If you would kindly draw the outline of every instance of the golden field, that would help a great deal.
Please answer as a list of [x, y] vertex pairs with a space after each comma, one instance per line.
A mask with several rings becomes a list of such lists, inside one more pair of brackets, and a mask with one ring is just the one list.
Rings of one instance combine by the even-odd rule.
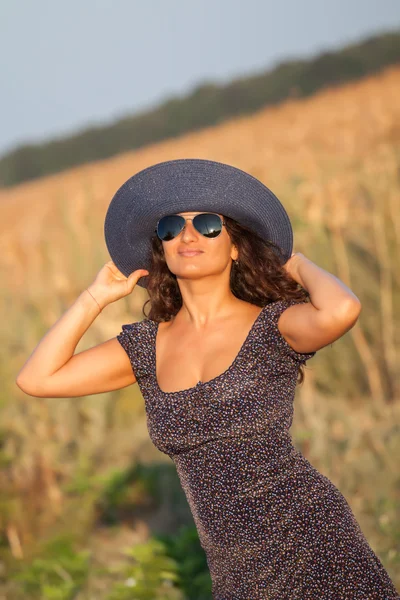
[[[400, 119], [400, 68], [392, 68], [356, 83], [322, 91], [309, 99], [293, 100], [203, 130], [8, 189], [0, 190], [0, 218], [2, 327], [1, 366], [3, 383], [0, 403], [1, 417], [0, 486], [4, 491], [0, 505], [1, 557], [6, 561], [20, 561], [29, 556], [40, 537], [66, 527], [65, 516], [72, 509], [66, 486], [92, 472], [101, 473], [114, 466], [125, 467], [133, 458], [144, 456], [150, 461], [169, 462], [151, 444], [146, 431], [144, 409], [138, 386], [111, 393], [76, 399], [39, 399], [25, 395], [15, 384], [16, 374], [43, 335], [89, 284], [109, 258], [103, 236], [104, 216], [114, 192], [129, 176], [154, 163], [177, 158], [204, 158], [228, 163], [249, 172], [271, 188], [281, 200], [294, 224], [294, 251], [299, 251], [347, 284], [360, 299], [364, 308], [355, 327], [336, 343], [319, 351], [306, 368], [305, 384], [297, 390], [293, 436], [307, 458], [337, 485], [348, 501], [367, 539], [400, 589], [400, 493], [398, 464], [400, 453], [400, 320]], [[137, 287], [131, 297], [107, 307], [78, 344], [77, 352], [119, 334], [121, 324], [140, 319], [146, 291]], [[73, 505], [76, 528], [86, 527], [86, 538], [96, 537], [87, 500]], [[145, 539], [149, 528], [134, 525]]]

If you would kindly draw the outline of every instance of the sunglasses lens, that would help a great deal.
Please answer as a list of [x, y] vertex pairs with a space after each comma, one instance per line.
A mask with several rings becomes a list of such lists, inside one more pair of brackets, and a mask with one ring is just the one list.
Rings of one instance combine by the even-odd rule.
[[196, 215], [193, 220], [193, 224], [197, 230], [204, 236], [208, 238], [212, 238], [216, 237], [221, 233], [222, 227], [222, 223], [221, 219], [218, 214], [206, 213], [201, 213], [203, 214]]
[[159, 238], [163, 241], [168, 241], [174, 239], [182, 231], [185, 221], [182, 216], [176, 215], [168, 215], [163, 217], [162, 217], [158, 223], [157, 230], [157, 234]]
[[[193, 217], [193, 224], [197, 231], [205, 237], [210, 238], [216, 237], [221, 233], [222, 227], [222, 221], [219, 215], [211, 213], [202, 213]], [[185, 224], [185, 219], [179, 215], [168, 215], [161, 218], [158, 223], [157, 230], [158, 237], [163, 241], [168, 241], [174, 239], [182, 230]]]

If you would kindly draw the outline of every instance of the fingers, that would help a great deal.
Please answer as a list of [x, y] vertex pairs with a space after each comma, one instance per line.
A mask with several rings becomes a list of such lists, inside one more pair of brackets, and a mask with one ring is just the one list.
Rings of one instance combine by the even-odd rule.
[[149, 271], [146, 269], [138, 269], [134, 271], [127, 277], [117, 268], [114, 262], [111, 260], [104, 265], [109, 268], [113, 274], [114, 277], [121, 280], [129, 281], [129, 284], [134, 286], [141, 277], [149, 275]]
[[134, 272], [130, 274], [128, 278], [130, 281], [134, 281], [135, 283], [139, 280], [138, 279], [149, 274], [149, 271], [145, 269], [138, 269], [140, 270], [135, 270]]
[[[129, 276], [130, 277], [135, 274], [138, 275], [138, 278], [149, 274], [149, 271], [146, 269], [138, 269], [131, 273]], [[123, 275], [123, 273], [118, 269], [112, 259], [105, 264], [110, 267], [111, 267], [113, 271]]]

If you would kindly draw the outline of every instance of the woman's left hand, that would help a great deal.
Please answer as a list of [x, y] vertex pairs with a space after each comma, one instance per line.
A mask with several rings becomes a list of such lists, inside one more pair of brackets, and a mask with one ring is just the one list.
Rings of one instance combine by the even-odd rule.
[[294, 279], [295, 279], [294, 272], [295, 274], [296, 267], [299, 261], [304, 256], [302, 253], [296, 252], [292, 252], [290, 259], [283, 265], [287, 273]]

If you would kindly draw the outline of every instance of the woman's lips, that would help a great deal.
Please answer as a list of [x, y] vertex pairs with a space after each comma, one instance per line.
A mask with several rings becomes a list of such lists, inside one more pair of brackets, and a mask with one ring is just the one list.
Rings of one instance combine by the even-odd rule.
[[190, 257], [201, 254], [203, 252], [199, 251], [187, 251], [183, 252], [178, 253], [182, 256]]

